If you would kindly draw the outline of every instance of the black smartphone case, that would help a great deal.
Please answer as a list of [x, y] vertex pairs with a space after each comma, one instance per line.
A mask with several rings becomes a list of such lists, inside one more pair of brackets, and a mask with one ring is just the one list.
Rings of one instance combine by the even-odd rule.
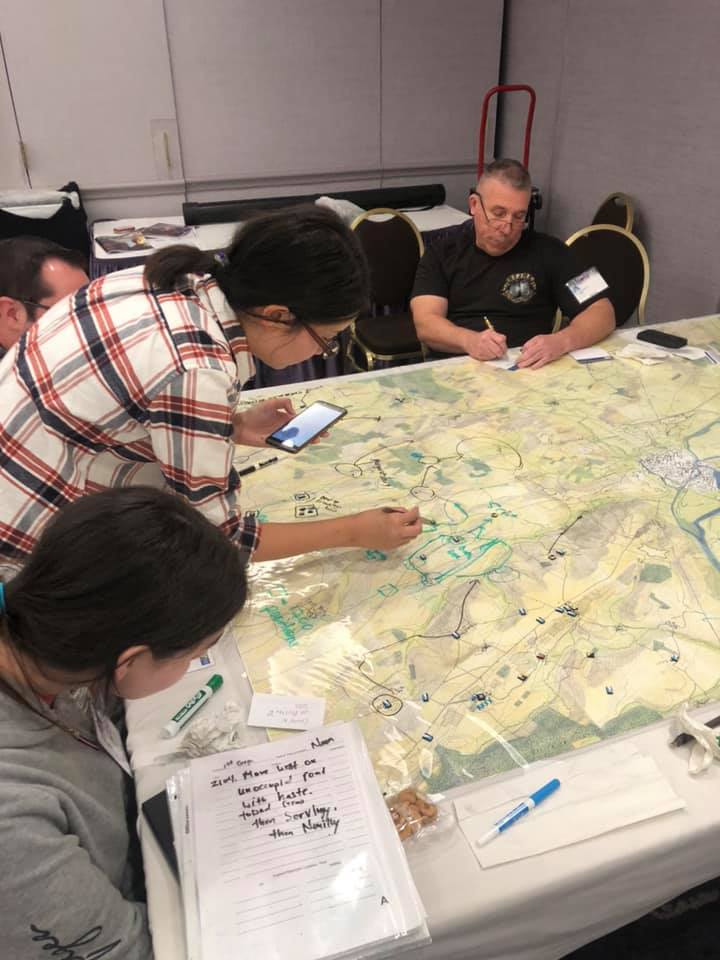
[[142, 803], [142, 810], [169, 865], [175, 876], [179, 878], [179, 871], [173, 836], [169, 807], [166, 794], [164, 790]]
[[640, 331], [637, 335], [637, 339], [652, 343], [670, 349], [678, 349], [688, 344], [688, 339], [652, 329]]

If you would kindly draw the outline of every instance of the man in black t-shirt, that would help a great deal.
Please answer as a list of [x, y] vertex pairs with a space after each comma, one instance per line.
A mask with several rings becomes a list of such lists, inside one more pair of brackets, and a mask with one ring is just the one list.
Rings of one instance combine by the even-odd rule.
[[[465, 353], [478, 360], [500, 359], [509, 347], [522, 346], [518, 367], [538, 368], [577, 348], [587, 347], [608, 336], [615, 327], [615, 317], [605, 281], [595, 268], [583, 271], [576, 266], [573, 250], [554, 237], [524, 230], [532, 185], [527, 169], [515, 160], [498, 160], [487, 166], [469, 200], [472, 219], [426, 250], [418, 269], [410, 304], [418, 336], [434, 357]], [[551, 333], [557, 307], [572, 321], [564, 330]]]

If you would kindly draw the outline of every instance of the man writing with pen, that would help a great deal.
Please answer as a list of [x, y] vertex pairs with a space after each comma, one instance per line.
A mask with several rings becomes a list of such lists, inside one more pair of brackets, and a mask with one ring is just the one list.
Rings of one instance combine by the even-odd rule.
[[[531, 193], [531, 181], [527, 169], [515, 160], [504, 159], [488, 164], [469, 200], [472, 219], [427, 248], [418, 268], [411, 303], [418, 338], [428, 347], [432, 359], [465, 353], [478, 360], [500, 359], [509, 347], [523, 346], [517, 366], [536, 369], [575, 349], [588, 347], [609, 335], [615, 327], [615, 318], [606, 283], [595, 268], [583, 271], [576, 265], [573, 251], [555, 238], [525, 229]], [[554, 317], [558, 308], [571, 320], [569, 326], [553, 334]]]

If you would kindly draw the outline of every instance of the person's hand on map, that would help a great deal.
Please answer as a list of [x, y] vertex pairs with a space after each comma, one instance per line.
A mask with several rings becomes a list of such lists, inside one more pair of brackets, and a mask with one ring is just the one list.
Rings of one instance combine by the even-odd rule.
[[379, 508], [363, 511], [345, 518], [352, 526], [352, 538], [355, 545], [367, 549], [385, 550], [399, 547], [411, 541], [421, 533], [422, 527], [418, 506], [408, 510], [394, 506], [393, 508]]
[[494, 330], [489, 329], [481, 332], [468, 330], [464, 345], [466, 353], [474, 359], [483, 361], [488, 360], [498, 359], [504, 356], [507, 350], [507, 344], [506, 337]]
[[516, 364], [520, 368], [526, 368], [537, 369], [564, 355], [567, 351], [561, 338], [556, 334], [536, 336], [527, 341], [521, 349], [521, 353]]

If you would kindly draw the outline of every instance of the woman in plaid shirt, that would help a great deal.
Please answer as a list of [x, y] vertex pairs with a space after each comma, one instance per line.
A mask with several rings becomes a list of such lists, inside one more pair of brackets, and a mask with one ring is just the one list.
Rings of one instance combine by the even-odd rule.
[[168, 487], [199, 509], [255, 560], [268, 560], [331, 547], [394, 548], [416, 537], [422, 528], [417, 509], [388, 513], [378, 509], [311, 523], [263, 524], [262, 535], [254, 518], [242, 516], [237, 498], [240, 481], [233, 467], [234, 444], [265, 446], [264, 439], [295, 414], [288, 398], [266, 400], [241, 413], [234, 412], [249, 352], [277, 369], [336, 349], [334, 339], [364, 307], [368, 294], [367, 268], [361, 248], [351, 231], [331, 212], [311, 206], [254, 217], [240, 228], [224, 257], [219, 258], [190, 246], [175, 245], [150, 256], [145, 266], [100, 278], [46, 312], [0, 364], [0, 560], [23, 563], [51, 515], [64, 504], [103, 488], [141, 484]]

